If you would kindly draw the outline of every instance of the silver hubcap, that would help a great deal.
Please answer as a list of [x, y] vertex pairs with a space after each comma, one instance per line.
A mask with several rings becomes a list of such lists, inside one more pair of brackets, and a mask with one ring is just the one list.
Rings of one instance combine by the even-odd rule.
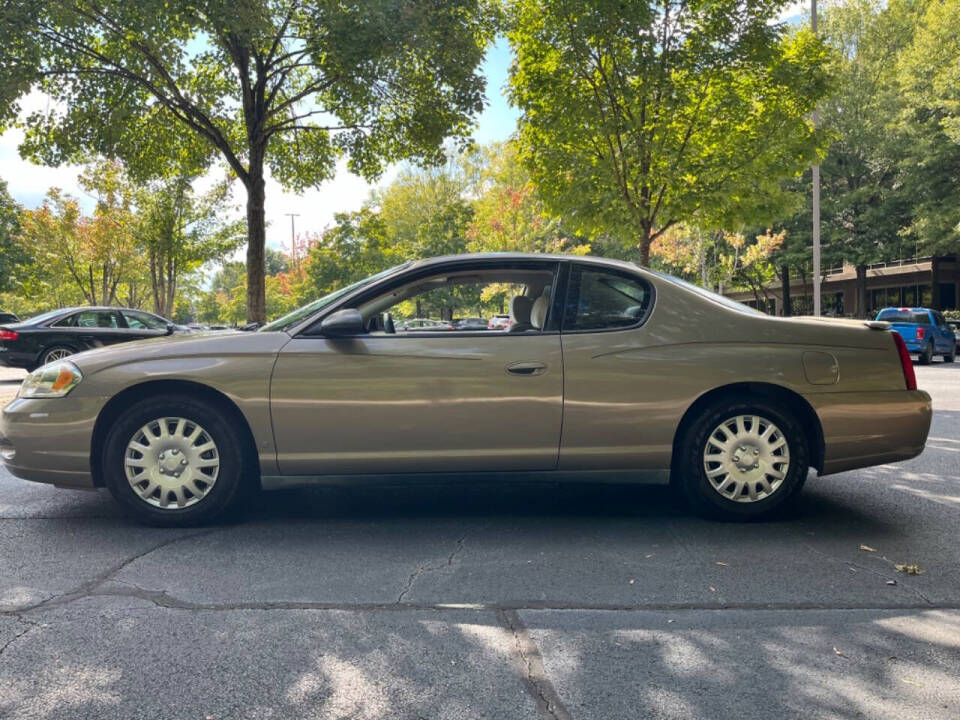
[[217, 446], [209, 434], [195, 422], [180, 417], [166, 417], [151, 421], [134, 433], [126, 448], [124, 463], [127, 480], [134, 491], [144, 502], [161, 509], [179, 509], [189, 507], [201, 501], [212, 489], [219, 473], [220, 461]]
[[60, 360], [69, 356], [73, 353], [66, 349], [53, 349], [48, 352], [45, 356], [45, 362], [48, 363]]
[[722, 422], [709, 436], [703, 454], [704, 469], [711, 486], [721, 495], [729, 500], [748, 503], [765, 499], [777, 491], [786, 477], [790, 467], [789, 448], [785, 435], [769, 420], [759, 416], [738, 415]]

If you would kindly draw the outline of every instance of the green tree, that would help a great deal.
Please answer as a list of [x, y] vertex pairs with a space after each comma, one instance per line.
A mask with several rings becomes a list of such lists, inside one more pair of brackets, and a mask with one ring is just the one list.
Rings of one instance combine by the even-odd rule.
[[378, 214], [368, 207], [355, 212], [337, 214], [333, 225], [321, 234], [307, 256], [306, 263], [306, 281], [300, 291], [300, 302], [305, 302], [324, 295], [380, 271], [400, 261], [393, 249], [386, 241], [384, 226]]
[[[132, 297], [135, 305], [139, 294], [136, 285], [142, 278], [136, 241], [133, 191], [118, 164], [104, 162], [85, 171], [80, 179], [81, 187], [97, 199], [93, 215], [85, 215], [77, 200], [52, 188], [41, 206], [35, 210], [25, 210], [21, 216], [21, 228], [18, 242], [32, 253], [32, 276], [24, 277], [23, 292], [42, 294], [52, 287], [72, 284], [85, 302], [94, 305], [115, 305], [125, 289], [128, 302]], [[62, 293], [58, 290], [52, 296], [59, 304]]]
[[19, 233], [20, 224], [19, 219], [20, 208], [8, 193], [6, 182], [0, 180], [0, 292], [10, 289], [11, 279], [19, 266], [28, 261], [29, 257], [22, 245], [16, 242], [16, 238]]
[[465, 252], [467, 248], [467, 232], [473, 217], [473, 207], [468, 196], [475, 191], [478, 174], [474, 156], [449, 157], [446, 163], [432, 168], [407, 168], [388, 186], [373, 193], [360, 211], [336, 215], [334, 224], [321, 235], [307, 257], [304, 282], [298, 293], [302, 300], [314, 298], [405, 260]]
[[472, 118], [482, 107], [484, 82], [477, 69], [497, 21], [493, 0], [452, 0], [442, 3], [342, 3], [325, 0], [101, 0], [9, 0], [0, 11], [0, 20], [7, 34], [0, 52], [0, 129], [17, 121], [19, 98], [36, 87], [52, 98], [51, 111], [35, 114], [22, 123], [28, 137], [21, 151], [53, 165], [91, 152], [124, 158], [147, 176], [166, 165], [180, 165], [170, 159], [184, 152], [195, 155], [196, 145], [180, 138], [187, 128], [230, 167], [246, 188], [248, 237], [246, 317], [252, 322], [265, 320], [265, 169], [286, 187], [299, 190], [332, 178], [338, 157], [347, 156], [349, 169], [371, 179], [379, 174], [385, 162], [412, 157], [428, 161], [442, 158], [441, 141], [449, 135], [465, 139]]
[[913, 216], [910, 229], [925, 252], [943, 254], [960, 253], [960, 115], [960, 17], [960, 0], [943, 0], [923, 3], [913, 40], [900, 56], [897, 70], [903, 105], [899, 116], [894, 121], [894, 130], [900, 138], [904, 191], [910, 198]]
[[590, 245], [566, 231], [559, 218], [549, 212], [542, 200], [528, 170], [519, 162], [516, 142], [495, 143], [482, 149], [479, 154], [478, 195], [473, 204], [473, 218], [467, 230], [467, 249], [473, 252], [565, 252], [583, 255], [591, 250]]
[[857, 268], [857, 305], [862, 313], [866, 305], [866, 271], [869, 264], [902, 256], [901, 246], [907, 240], [900, 231], [910, 224], [911, 202], [903, 187], [900, 157], [903, 151], [902, 143], [888, 128], [900, 109], [901, 98], [896, 76], [897, 57], [910, 41], [913, 26], [909, 0], [845, 0], [824, 12], [822, 28], [825, 41], [836, 50], [831, 69], [838, 79], [838, 90], [820, 106], [822, 122], [833, 130], [836, 138], [821, 164], [823, 237], [829, 248], [825, 255], [837, 264], [846, 261]]
[[224, 222], [220, 219], [226, 210], [228, 188], [224, 183], [201, 196], [194, 195], [191, 182], [194, 178], [186, 173], [167, 179], [156, 181], [138, 193], [136, 240], [138, 245], [144, 250], [149, 271], [149, 278], [154, 312], [165, 317], [172, 316], [180, 281], [183, 276], [196, 270], [203, 264], [221, 258], [238, 247], [240, 227], [235, 223]]
[[467, 194], [473, 186], [473, 177], [462, 157], [452, 156], [444, 164], [433, 168], [421, 169], [411, 168], [401, 172], [395, 181], [385, 188], [374, 193], [370, 201], [371, 208], [375, 208], [383, 225], [385, 241], [401, 257], [412, 259], [460, 253], [466, 249], [466, 232], [473, 215], [473, 208]]
[[510, 79], [512, 100], [522, 112], [519, 136], [523, 155], [543, 196], [555, 212], [578, 222], [575, 229], [588, 235], [599, 230], [638, 248], [641, 262], [648, 263], [650, 242], [674, 224], [700, 215], [714, 227], [767, 222], [780, 210], [781, 190], [777, 181], [803, 171], [824, 143], [825, 134], [812, 129], [808, 115], [830, 87], [824, 67], [829, 52], [807, 29], [791, 33], [773, 21], [786, 2], [782, 0], [711, 0], [693, 4], [677, 0], [625, 3], [615, 0], [513, 0], [509, 38], [517, 56]]

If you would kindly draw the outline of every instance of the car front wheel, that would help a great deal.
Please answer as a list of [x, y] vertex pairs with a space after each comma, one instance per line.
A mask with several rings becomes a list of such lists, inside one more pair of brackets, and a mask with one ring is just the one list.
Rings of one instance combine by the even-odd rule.
[[779, 508], [799, 491], [805, 481], [809, 467], [807, 444], [803, 430], [789, 412], [771, 403], [770, 402], [722, 403], [709, 408], [690, 426], [681, 444], [679, 468], [675, 480], [686, 498], [699, 513], [715, 518], [741, 520], [763, 518]]
[[210, 522], [223, 514], [238, 500], [243, 479], [243, 456], [240, 439], [229, 422], [218, 409], [189, 397], [149, 398], [130, 407], [120, 415], [108, 433], [102, 463], [105, 483], [116, 500], [143, 522], [167, 526], [188, 526]]

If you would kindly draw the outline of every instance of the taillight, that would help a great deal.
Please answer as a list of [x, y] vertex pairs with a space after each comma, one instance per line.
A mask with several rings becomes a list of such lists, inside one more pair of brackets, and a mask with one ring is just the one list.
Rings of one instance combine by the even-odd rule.
[[0, 341], [16, 341], [20, 335], [17, 332], [6, 329], [0, 328]]
[[921, 340], [924, 338], [925, 334], [925, 328], [919, 326], [916, 330], [916, 338], [917, 340]]
[[907, 390], [917, 390], [917, 383], [914, 368], [909, 352], [901, 335], [896, 332], [892, 332], [894, 341], [900, 357], [902, 370]]

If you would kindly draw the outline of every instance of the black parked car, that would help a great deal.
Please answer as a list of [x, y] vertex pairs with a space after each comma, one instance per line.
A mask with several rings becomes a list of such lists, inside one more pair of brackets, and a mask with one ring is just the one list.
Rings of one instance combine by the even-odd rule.
[[25, 368], [29, 370], [80, 351], [122, 342], [166, 335], [184, 329], [154, 314], [139, 310], [107, 307], [75, 307], [56, 310], [19, 322], [0, 324], [0, 365]]
[[0, 311], [0, 324], [9, 323], [16, 323], [20, 321], [17, 315], [13, 313], [2, 311]]

